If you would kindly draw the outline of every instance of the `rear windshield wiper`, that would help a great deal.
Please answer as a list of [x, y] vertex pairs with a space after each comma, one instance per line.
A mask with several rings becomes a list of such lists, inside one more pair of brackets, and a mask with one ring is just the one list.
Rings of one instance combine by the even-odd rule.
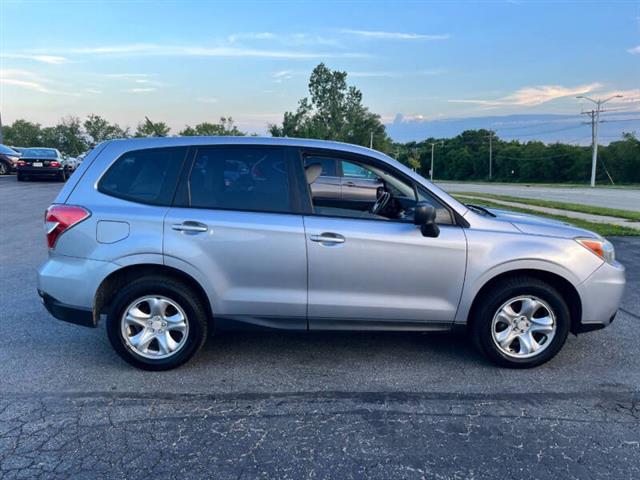
[[471, 209], [484, 214], [492, 217], [496, 217], [497, 216], [484, 207], [472, 204], [466, 204], [467, 207]]

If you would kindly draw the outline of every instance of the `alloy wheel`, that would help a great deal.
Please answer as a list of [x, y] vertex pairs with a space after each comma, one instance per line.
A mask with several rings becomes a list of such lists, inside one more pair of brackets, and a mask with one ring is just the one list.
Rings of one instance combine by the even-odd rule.
[[549, 304], [542, 299], [532, 296], [518, 296], [507, 301], [495, 313], [491, 326], [492, 339], [497, 348], [504, 354], [511, 358], [522, 359], [534, 357], [540, 354], [549, 347], [555, 335], [557, 328], [556, 316]]
[[175, 355], [185, 346], [189, 331], [189, 323], [185, 311], [174, 301], [166, 297], [157, 295], [143, 296], [135, 300], [125, 309], [121, 319], [121, 333], [126, 345], [137, 355], [150, 359], [165, 359]]

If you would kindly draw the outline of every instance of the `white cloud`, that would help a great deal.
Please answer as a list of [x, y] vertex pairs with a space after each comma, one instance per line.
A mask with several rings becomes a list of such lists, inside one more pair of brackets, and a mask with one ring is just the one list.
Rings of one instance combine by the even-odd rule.
[[627, 51], [632, 54], [640, 54], [640, 45], [637, 46], [629, 49]]
[[408, 33], [398, 32], [376, 31], [346, 29], [342, 29], [341, 32], [366, 38], [381, 39], [404, 40], [445, 40], [450, 38], [450, 34], [430, 34]]
[[7, 85], [25, 89], [40, 93], [49, 94], [73, 96], [81, 96], [82, 94], [75, 92], [63, 91], [56, 88], [52, 85], [53, 83], [50, 78], [41, 76], [32, 71], [16, 69], [0, 69], [0, 84]]
[[0, 57], [4, 58], [21, 59], [31, 60], [33, 61], [50, 64], [62, 64], [70, 62], [66, 57], [54, 55], [23, 54], [19, 53], [3, 53]]
[[548, 85], [533, 87], [526, 87], [518, 90], [512, 94], [504, 97], [503, 102], [521, 106], [535, 106], [560, 98], [588, 93], [601, 87], [602, 85], [598, 83], [589, 84], [570, 88], [557, 85]]
[[546, 85], [530, 87], [525, 87], [517, 90], [511, 94], [496, 100], [476, 99], [456, 99], [448, 100], [449, 103], [461, 103], [481, 105], [486, 107], [507, 106], [536, 106], [561, 98], [589, 93], [602, 87], [601, 83], [594, 83], [573, 87], [565, 87], [558, 85]]
[[201, 97], [197, 98], [197, 100], [198, 102], [210, 104], [218, 103], [218, 98], [210, 97]]
[[132, 88], [127, 90], [127, 92], [132, 93], [148, 93], [157, 91], [157, 88], [151, 87], [146, 87], [144, 88]]
[[276, 83], [281, 83], [285, 80], [289, 80], [289, 79], [293, 78], [294, 72], [293, 70], [280, 70], [282, 71], [273, 72], [272, 77]]
[[103, 93], [102, 91], [97, 89], [92, 88], [88, 88], [84, 90], [86, 91], [85, 92], [92, 94], [99, 94]]
[[152, 76], [152, 74], [144, 73], [116, 73], [112, 74], [107, 74], [106, 76], [113, 78], [120, 78], [133, 79], [148, 78]]
[[267, 40], [276, 39], [276, 34], [269, 32], [247, 32], [245, 33], [239, 33], [233, 34], [228, 36], [229, 43], [234, 43], [240, 40]]
[[29, 71], [13, 69], [2, 69], [0, 72], [0, 83], [6, 85], [10, 85], [42, 93], [54, 93], [46, 84], [46, 81], [42, 79], [35, 74]]
[[339, 58], [367, 58], [372, 55], [349, 52], [336, 52], [332, 53], [303, 51], [286, 49], [281, 50], [271, 49], [248, 48], [232, 46], [226, 46], [206, 47], [197, 45], [187, 46], [152, 44], [126, 44], [122, 45], [111, 45], [76, 48], [58, 52], [70, 55], [93, 55], [130, 56], [170, 56], [193, 57], [244, 57], [267, 58], [300, 59]]
[[289, 46], [304, 46], [315, 45], [340, 46], [339, 42], [335, 39], [304, 33], [282, 34], [278, 34], [270, 32], [247, 32], [233, 34], [227, 37], [228, 43], [233, 44], [242, 41], [250, 42], [259, 41], [270, 41], [275, 42]]

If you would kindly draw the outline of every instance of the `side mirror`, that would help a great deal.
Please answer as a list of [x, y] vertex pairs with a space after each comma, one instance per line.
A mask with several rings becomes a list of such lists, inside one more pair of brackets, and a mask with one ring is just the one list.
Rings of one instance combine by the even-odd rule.
[[421, 227], [422, 236], [434, 238], [439, 236], [440, 230], [435, 221], [436, 217], [436, 209], [430, 204], [426, 202], [418, 202], [415, 207], [414, 212], [414, 224]]

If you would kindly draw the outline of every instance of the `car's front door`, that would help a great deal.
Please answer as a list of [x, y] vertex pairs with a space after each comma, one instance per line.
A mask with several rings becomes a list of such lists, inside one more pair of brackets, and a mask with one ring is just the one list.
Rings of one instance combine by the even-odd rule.
[[341, 179], [342, 189], [342, 199], [345, 204], [353, 203], [355, 205], [367, 205], [371, 206], [375, 202], [378, 188], [383, 184], [379, 178], [366, 169], [356, 164], [346, 161], [341, 161], [342, 171], [342, 175]]
[[164, 222], [164, 254], [166, 264], [191, 273], [202, 283], [211, 299], [214, 317], [230, 317], [237, 320], [290, 328], [306, 328], [307, 284], [306, 248], [302, 216], [296, 213], [292, 166], [285, 149], [264, 147], [215, 147], [198, 147], [178, 190], [174, 207], [170, 208]]
[[[353, 219], [348, 209], [314, 207], [314, 214], [304, 217], [308, 255], [308, 307], [309, 325], [311, 329], [336, 328], [418, 328], [422, 325], [428, 328], [453, 322], [463, 286], [466, 261], [466, 239], [463, 229], [456, 225], [452, 217], [447, 217], [448, 211], [433, 198], [429, 197], [441, 213], [440, 235], [436, 238], [425, 237], [409, 218], [389, 218], [353, 209]], [[414, 200], [425, 200], [429, 196], [421, 194]], [[419, 195], [412, 185], [407, 185], [407, 192], [413, 191]], [[395, 184], [402, 188], [404, 179]], [[406, 196], [402, 202], [406, 208]]]

